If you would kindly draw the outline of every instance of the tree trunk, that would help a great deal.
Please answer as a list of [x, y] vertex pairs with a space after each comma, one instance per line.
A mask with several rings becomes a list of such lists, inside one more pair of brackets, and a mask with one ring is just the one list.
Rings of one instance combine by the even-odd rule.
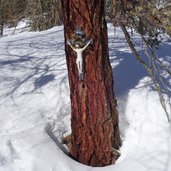
[[0, 22], [0, 36], [3, 36], [3, 22]]
[[0, 4], [0, 36], [3, 36], [3, 32], [4, 22], [3, 16], [4, 18], [4, 12], [3, 7], [4, 9], [3, 4]]
[[[70, 153], [73, 158], [82, 163], [93, 166], [104, 166], [115, 162], [118, 156], [116, 154], [116, 149], [119, 149], [120, 143], [120, 139], [118, 125], [118, 115], [116, 107], [116, 101], [114, 97], [113, 88], [112, 71], [109, 60], [107, 31], [106, 22], [104, 16], [104, 0], [69, 0], [65, 1], [61, 0], [63, 13], [65, 44], [65, 48], [68, 71], [70, 87], [71, 111], [71, 125], [72, 131]], [[76, 62], [76, 55], [73, 51], [67, 44], [67, 40], [73, 37], [74, 32], [78, 27], [82, 28], [86, 36], [93, 39], [93, 44], [88, 46], [88, 47], [83, 54], [84, 62], [84, 80], [79, 80], [78, 72]]]

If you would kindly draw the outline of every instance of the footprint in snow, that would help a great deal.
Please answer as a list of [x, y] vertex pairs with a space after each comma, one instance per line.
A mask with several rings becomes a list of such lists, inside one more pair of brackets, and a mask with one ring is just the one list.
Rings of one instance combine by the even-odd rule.
[[11, 163], [20, 158], [18, 153], [16, 151], [11, 141], [12, 140], [8, 140], [5, 144], [1, 146], [0, 153], [0, 166], [4, 166], [9, 164], [10, 163]]

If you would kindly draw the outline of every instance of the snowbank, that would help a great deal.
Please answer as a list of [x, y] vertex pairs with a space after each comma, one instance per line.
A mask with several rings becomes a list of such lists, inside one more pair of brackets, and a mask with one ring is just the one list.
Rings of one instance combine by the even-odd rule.
[[[115, 165], [101, 168], [93, 168], [81, 164], [68, 157], [66, 150], [60, 143], [60, 139], [63, 133], [70, 133], [70, 110], [69, 89], [65, 59], [63, 33], [63, 27], [56, 27], [46, 31], [33, 33], [29, 32], [24, 32], [16, 35], [0, 38], [0, 126], [0, 171], [93, 171], [109, 171], [113, 170], [118, 171], [167, 171], [171, 170], [171, 136], [170, 127], [163, 110], [160, 105], [157, 93], [152, 90], [150, 86], [151, 84], [147, 74], [142, 67], [136, 61], [132, 55], [126, 43], [123, 34], [118, 28], [114, 36], [113, 31], [113, 27], [109, 24], [109, 36], [110, 58], [114, 74], [116, 95], [118, 102], [118, 108], [120, 116], [120, 127], [123, 144], [120, 150], [121, 156]], [[170, 61], [171, 55], [171, 43], [165, 41], [159, 51], [159, 53], [163, 60]], [[135, 33], [134, 37], [137, 42], [141, 41]], [[168, 85], [170, 88], [171, 80], [168, 78]]]

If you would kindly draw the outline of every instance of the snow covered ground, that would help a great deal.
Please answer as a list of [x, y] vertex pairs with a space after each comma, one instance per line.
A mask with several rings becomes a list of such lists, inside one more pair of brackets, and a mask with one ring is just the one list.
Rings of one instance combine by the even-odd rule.
[[[118, 102], [118, 108], [120, 116], [120, 127], [123, 144], [120, 150], [121, 156], [115, 165], [101, 168], [94, 168], [83, 165], [73, 160], [67, 156], [65, 148], [60, 144], [61, 138], [63, 133], [70, 134], [70, 108], [69, 89], [64, 50], [63, 26], [53, 28], [47, 31], [39, 32], [24, 32], [14, 35], [5, 36], [0, 38], [0, 171], [98, 171], [109, 171], [113, 170], [118, 171], [171, 171], [171, 135], [170, 126], [163, 110], [160, 104], [157, 93], [152, 90], [150, 86], [151, 85], [146, 73], [143, 68], [133, 57], [126, 43], [122, 33], [118, 28], [114, 36], [113, 26], [108, 25], [109, 31], [109, 36], [110, 58], [114, 74], [116, 95]], [[161, 57], [170, 65], [171, 61], [171, 42], [165, 41], [158, 51]], [[167, 78], [167, 86], [171, 88], [171, 79]], [[139, 38], [135, 33], [134, 37], [137, 42], [141, 42]]]

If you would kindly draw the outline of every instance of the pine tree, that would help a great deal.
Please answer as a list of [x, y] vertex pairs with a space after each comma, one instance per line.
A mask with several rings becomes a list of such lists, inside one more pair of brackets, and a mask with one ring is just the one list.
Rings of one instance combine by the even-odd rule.
[[[113, 87], [112, 71], [109, 60], [107, 28], [104, 13], [104, 0], [95, 0], [93, 1], [89, 0], [85, 1], [77, 0], [68, 0], [66, 1], [61, 1], [62, 5], [64, 29], [65, 41], [65, 48], [68, 71], [70, 88], [71, 108], [72, 111], [71, 115], [71, 126], [72, 130], [71, 143], [69, 150], [73, 158], [82, 163], [93, 166], [104, 166], [115, 162], [118, 156], [117, 149], [119, 149], [120, 144], [120, 140], [118, 124], [118, 113], [116, 107], [116, 101], [114, 96]], [[82, 30], [82, 44], [78, 42], [77, 47], [82, 47], [87, 38], [88, 40], [92, 39], [94, 43], [89, 45], [83, 53], [84, 74], [83, 79], [79, 79], [78, 67], [76, 63], [77, 56], [73, 49], [66, 43], [70, 40], [73, 47], [74, 45], [73, 41], [77, 41], [76, 32]]]

